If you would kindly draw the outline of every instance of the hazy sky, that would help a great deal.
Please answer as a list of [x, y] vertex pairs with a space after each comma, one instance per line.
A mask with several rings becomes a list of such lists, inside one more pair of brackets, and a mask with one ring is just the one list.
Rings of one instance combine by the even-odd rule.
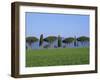
[[83, 36], [89, 36], [89, 15], [77, 15], [71, 14], [73, 15], [69, 14], [55, 14], [39, 13], [34, 13], [26, 12], [25, 18], [26, 28], [26, 36], [35, 36], [39, 38], [42, 33], [44, 37], [51, 36], [49, 35], [57, 36], [59, 35], [63, 37], [71, 37], [78, 36], [76, 37]]

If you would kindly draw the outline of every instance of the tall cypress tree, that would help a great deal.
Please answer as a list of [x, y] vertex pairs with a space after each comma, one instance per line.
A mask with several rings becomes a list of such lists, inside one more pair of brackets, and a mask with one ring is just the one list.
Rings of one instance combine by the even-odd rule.
[[61, 47], [62, 45], [62, 40], [59, 34], [58, 37], [58, 47]]
[[43, 42], [43, 33], [42, 35], [41, 33], [40, 38], [39, 46], [42, 46]]

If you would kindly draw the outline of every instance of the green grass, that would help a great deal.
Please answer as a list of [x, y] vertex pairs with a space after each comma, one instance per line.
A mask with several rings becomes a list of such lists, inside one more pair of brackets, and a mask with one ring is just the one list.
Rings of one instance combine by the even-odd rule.
[[55, 49], [48, 49], [34, 50], [26, 50], [26, 67], [30, 67], [43, 66], [50, 66], [65, 65], [74, 65], [85, 64], [89, 64], [89, 48], [57, 48]]

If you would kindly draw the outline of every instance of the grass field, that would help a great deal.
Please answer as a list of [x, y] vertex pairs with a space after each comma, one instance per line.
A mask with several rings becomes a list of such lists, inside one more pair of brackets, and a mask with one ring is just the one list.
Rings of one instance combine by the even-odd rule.
[[34, 50], [26, 50], [26, 67], [30, 67], [43, 66], [50, 66], [65, 65], [74, 65], [85, 64], [89, 64], [89, 48], [57, 48], [55, 49], [48, 49]]

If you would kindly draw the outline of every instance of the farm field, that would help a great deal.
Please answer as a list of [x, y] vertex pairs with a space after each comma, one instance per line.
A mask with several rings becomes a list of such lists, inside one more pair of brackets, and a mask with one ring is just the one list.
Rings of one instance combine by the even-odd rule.
[[53, 49], [43, 49], [37, 50], [27, 49], [26, 52], [26, 67], [34, 67], [38, 66], [36, 67], [43, 66], [56, 66], [60, 65], [58, 66], [63, 65], [78, 65], [82, 64], [80, 65], [85, 64], [89, 64], [89, 48], [57, 48]]

